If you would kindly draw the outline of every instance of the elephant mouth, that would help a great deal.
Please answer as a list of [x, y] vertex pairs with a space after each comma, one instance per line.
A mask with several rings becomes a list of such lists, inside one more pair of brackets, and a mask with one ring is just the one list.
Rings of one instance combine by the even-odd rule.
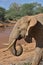
[[25, 40], [27, 43], [31, 43], [32, 42], [32, 38], [28, 36], [26, 36]]

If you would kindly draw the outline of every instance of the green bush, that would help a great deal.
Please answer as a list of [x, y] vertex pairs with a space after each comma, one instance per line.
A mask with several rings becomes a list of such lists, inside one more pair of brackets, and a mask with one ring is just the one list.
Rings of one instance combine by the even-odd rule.
[[31, 3], [27, 4], [27, 3], [20, 5], [16, 3], [12, 3], [9, 7], [9, 8], [10, 9], [6, 10], [2, 7], [0, 7], [0, 20], [4, 21], [5, 20], [17, 20], [23, 16], [30, 15], [34, 15], [39, 13], [43, 13], [43, 6], [41, 4], [37, 3]]

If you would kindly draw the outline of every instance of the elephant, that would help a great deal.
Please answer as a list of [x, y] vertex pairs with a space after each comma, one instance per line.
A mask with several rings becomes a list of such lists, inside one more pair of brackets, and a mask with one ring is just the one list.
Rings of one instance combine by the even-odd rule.
[[[37, 14], [39, 15], [29, 16], [25, 16], [18, 20], [13, 29], [9, 37], [9, 43], [8, 47], [3, 51], [7, 51], [9, 48], [14, 49], [14, 54], [15, 56], [19, 56], [22, 52], [23, 50], [21, 45], [19, 44], [20, 47], [19, 48], [20, 50], [17, 49], [16, 51], [16, 41], [19, 39], [24, 38], [26, 42], [30, 42], [28, 43], [32, 42], [31, 39], [32, 41], [32, 37], [34, 37], [36, 41], [36, 46], [38, 46], [39, 44], [39, 48], [41, 43], [43, 43], [43, 42], [40, 41], [43, 41], [43, 32], [42, 34], [43, 30], [43, 22], [42, 21], [43, 17], [43, 13], [41, 17], [40, 15], [42, 14]], [[41, 19], [40, 20], [40, 18], [41, 18]], [[39, 38], [40, 38], [40, 39], [39, 40]], [[18, 53], [19, 52], [21, 53]]]

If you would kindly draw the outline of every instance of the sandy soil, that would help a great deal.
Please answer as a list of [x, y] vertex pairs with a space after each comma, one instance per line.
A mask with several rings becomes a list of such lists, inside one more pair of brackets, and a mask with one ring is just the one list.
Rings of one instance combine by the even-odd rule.
[[[9, 65], [12, 64], [13, 65], [13, 64], [20, 63], [20, 62], [25, 62], [25, 61], [28, 62], [31, 61], [34, 55], [34, 52], [24, 52], [24, 53], [23, 52], [22, 55], [17, 57], [13, 55], [10, 51], [10, 50], [5, 52], [2, 52], [3, 49], [0, 49], [0, 65]], [[28, 61], [27, 61], [28, 60]]]

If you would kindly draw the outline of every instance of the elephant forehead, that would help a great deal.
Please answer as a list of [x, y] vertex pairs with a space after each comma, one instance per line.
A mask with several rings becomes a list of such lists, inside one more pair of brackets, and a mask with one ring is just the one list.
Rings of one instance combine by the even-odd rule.
[[28, 25], [29, 24], [25, 24], [25, 23], [21, 25], [20, 28], [21, 29], [27, 29]]

